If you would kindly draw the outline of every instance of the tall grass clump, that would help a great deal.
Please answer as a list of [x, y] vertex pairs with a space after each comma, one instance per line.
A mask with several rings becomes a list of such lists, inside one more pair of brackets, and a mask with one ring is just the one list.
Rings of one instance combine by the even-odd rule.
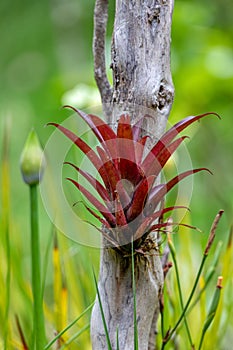
[[[39, 199], [37, 186], [41, 178], [41, 163], [43, 153], [34, 132], [30, 133], [21, 158], [21, 172], [29, 190], [29, 207], [30, 237], [31, 283], [28, 283], [25, 271], [25, 264], [20, 255], [20, 248], [15, 249], [16, 239], [12, 232], [12, 222], [15, 226], [14, 214], [10, 209], [10, 196], [11, 192], [10, 179], [10, 129], [6, 122], [2, 144], [1, 161], [1, 181], [2, 185], [1, 200], [2, 204], [1, 221], [1, 234], [2, 244], [0, 248], [3, 263], [0, 270], [0, 284], [3, 291], [3, 299], [0, 303], [0, 313], [3, 326], [0, 330], [2, 339], [0, 345], [5, 349], [56, 349], [91, 349], [89, 336], [90, 320], [90, 312], [94, 303], [90, 303], [96, 291], [100, 309], [102, 304], [98, 290], [97, 278], [94, 274], [94, 287], [90, 282], [93, 276], [91, 267], [94, 259], [94, 265], [98, 263], [97, 254], [69, 240], [50, 224], [46, 233], [39, 233], [42, 219], [38, 212]], [[160, 323], [158, 327], [157, 348], [169, 350], [176, 348], [206, 350], [215, 348], [225, 350], [226, 342], [224, 336], [229, 330], [232, 318], [233, 303], [232, 292], [232, 276], [230, 267], [233, 263], [232, 248], [232, 228], [229, 233], [229, 237], [223, 233], [219, 224], [223, 211], [219, 211], [212, 225], [209, 235], [201, 252], [200, 248], [205, 238], [203, 232], [195, 236], [187, 234], [192, 222], [187, 221], [176, 230], [168, 215], [169, 211], [160, 210], [159, 222], [153, 226], [162, 238], [159, 253], [163, 262], [165, 281], [164, 290], [160, 297]], [[137, 254], [141, 254], [138, 243], [132, 241], [127, 247], [127, 252], [132, 269], [132, 288], [134, 327], [134, 350], [138, 350], [137, 316], [137, 288], [134, 269]], [[108, 328], [102, 311], [102, 321], [105, 325], [106, 343], [109, 350], [112, 346], [108, 334]], [[119, 333], [116, 327], [116, 345], [119, 350]], [[92, 224], [91, 215], [96, 216], [97, 211], [89, 213], [88, 219]], [[15, 295], [21, 307], [15, 308]], [[84, 169], [74, 169], [80, 173], [87, 175]], [[133, 209], [138, 208], [136, 201]], [[33, 318], [32, 330], [30, 323]], [[196, 238], [200, 239], [200, 245]], [[99, 214], [97, 220], [101, 219]]]
[[[161, 318], [163, 327], [162, 334], [162, 344], [161, 349], [171, 349], [175, 346], [180, 343], [180, 336], [179, 336], [184, 324], [190, 349], [196, 349], [195, 344], [199, 342], [198, 349], [201, 349], [203, 344], [204, 338], [208, 335], [207, 331], [215, 317], [220, 301], [220, 294], [222, 287], [222, 277], [219, 276], [216, 290], [211, 297], [212, 301], [208, 312], [201, 310], [201, 299], [205, 293], [208, 286], [214, 278], [216, 274], [216, 269], [219, 264], [220, 254], [222, 246], [221, 241], [217, 244], [217, 249], [208, 265], [207, 258], [208, 258], [216, 236], [216, 230], [224, 210], [220, 210], [213, 222], [207, 242], [205, 246], [200, 264], [195, 276], [192, 275], [193, 285], [185, 303], [183, 300], [183, 293], [181, 285], [182, 276], [178, 266], [178, 262], [181, 266], [185, 263], [184, 259], [179, 258], [172, 240], [171, 232], [168, 233], [168, 245], [172, 260], [170, 267], [174, 264], [175, 272], [175, 276], [174, 291], [166, 289], [171, 287], [171, 271], [166, 275], [165, 282], [165, 287], [164, 297], [166, 300], [161, 313]], [[174, 308], [173, 312], [175, 316], [179, 314], [175, 299], [177, 297], [181, 306], [181, 312], [173, 326], [172, 327], [170, 321], [165, 323], [170, 325], [166, 332], [164, 329], [164, 317], [171, 319], [169, 313], [169, 309]], [[202, 325], [201, 322], [196, 323], [196, 310], [199, 302], [199, 310], [203, 313], [204, 320]], [[201, 334], [200, 341], [196, 338], [195, 343], [191, 334], [191, 330], [188, 324], [187, 319], [192, 326], [191, 328], [195, 330], [195, 337], [198, 338], [198, 335]], [[164, 267], [168, 266], [168, 259], [164, 265]], [[186, 245], [186, 254], [188, 254], [188, 248]], [[206, 267], [206, 270], [203, 277], [203, 272]], [[183, 332], [181, 337], [184, 337]]]

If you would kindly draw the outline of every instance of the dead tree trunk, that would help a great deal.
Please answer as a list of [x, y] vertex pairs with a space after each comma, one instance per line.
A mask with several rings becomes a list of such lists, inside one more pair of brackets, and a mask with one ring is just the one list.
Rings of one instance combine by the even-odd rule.
[[[103, 109], [109, 123], [114, 125], [122, 112], [128, 112], [134, 120], [148, 113], [154, 117], [148, 119], [148, 125], [145, 126], [156, 139], [163, 133], [172, 104], [174, 92], [170, 70], [170, 37], [173, 0], [116, 0], [116, 7], [114, 29], [112, 43], [112, 55], [113, 87], [110, 86], [106, 73], [105, 60], [105, 42], [106, 26], [108, 15], [108, 0], [96, 0], [93, 49], [94, 53], [95, 73], [96, 81], [101, 94]], [[130, 350], [134, 348], [133, 300], [131, 270], [131, 260], [111, 248], [102, 249], [99, 282], [99, 289], [112, 346], [112, 349], [116, 349], [116, 333], [118, 328], [119, 340], [119, 349], [124, 350]], [[155, 349], [156, 324], [159, 312], [159, 305], [158, 298], [163, 286], [163, 273], [160, 258], [155, 248], [148, 248], [148, 255], [143, 255], [135, 261], [135, 271], [139, 349], [142, 350]], [[98, 302], [98, 300], [93, 309], [91, 324], [92, 345], [94, 350], [108, 349]], [[151, 238], [156, 242], [156, 237]]]

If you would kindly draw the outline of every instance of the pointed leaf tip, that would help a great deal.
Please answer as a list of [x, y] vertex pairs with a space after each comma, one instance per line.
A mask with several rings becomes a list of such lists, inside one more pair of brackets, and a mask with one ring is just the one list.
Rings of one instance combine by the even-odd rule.
[[59, 124], [53, 122], [49, 122], [44, 125], [46, 126], [52, 126], [50, 125], [55, 126], [57, 127]]
[[195, 169], [198, 171], [207, 171], [209, 174], [214, 175], [212, 171], [210, 169], [206, 168], [201, 168], [199, 169]]

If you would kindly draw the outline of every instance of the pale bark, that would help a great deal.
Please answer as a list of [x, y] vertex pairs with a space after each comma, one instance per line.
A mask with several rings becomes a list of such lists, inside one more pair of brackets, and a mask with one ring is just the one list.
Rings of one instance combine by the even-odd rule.
[[[134, 350], [133, 305], [132, 276], [131, 257], [123, 257], [116, 251], [110, 248], [105, 248], [102, 252], [101, 257], [101, 261], [99, 283], [99, 288], [105, 316], [107, 322], [112, 348], [116, 350], [116, 333], [118, 328], [120, 350]], [[135, 274], [137, 293], [136, 292], [139, 347], [140, 350], [147, 350], [149, 342], [151, 327], [155, 312], [157, 319], [159, 309], [158, 300], [158, 296], [161, 291], [163, 278], [159, 255], [157, 251], [149, 251], [154, 256], [141, 255], [136, 257], [135, 266]], [[107, 349], [106, 338], [100, 314], [98, 302], [97, 301], [93, 310], [91, 327], [93, 350]]]
[[108, 0], [97, 0], [96, 3], [94, 13], [94, 29], [93, 42], [94, 64], [94, 74], [96, 82], [100, 92], [102, 101], [104, 101], [103, 105], [103, 109], [106, 115], [110, 115], [110, 112], [108, 108], [112, 98], [112, 89], [108, 80], [106, 71], [105, 56], [105, 43], [106, 29], [108, 17]]
[[154, 125], [153, 130], [160, 136], [165, 127], [166, 120], [170, 111], [173, 99], [173, 87], [170, 69], [170, 41], [171, 19], [173, 7], [173, 0], [147, 0], [143, 1], [137, 0], [116, 0], [116, 6], [115, 23], [114, 27], [112, 51], [112, 65], [114, 82], [112, 102], [114, 106], [121, 110], [129, 110], [136, 118], [137, 110], [137, 106], [143, 106], [154, 112]]
[[[116, 0], [116, 8], [112, 47], [112, 61], [111, 66], [113, 73], [113, 88], [111, 89], [107, 80], [104, 57], [104, 38], [105, 32], [99, 23], [106, 23], [107, 0], [96, 0], [94, 42], [95, 72], [102, 72], [96, 79], [101, 94], [104, 112], [109, 122], [114, 125], [123, 111], [128, 111], [134, 120], [146, 113], [154, 117], [148, 118], [146, 127], [157, 140], [163, 133], [172, 104], [174, 92], [170, 70], [170, 40], [171, 20], [173, 8], [173, 0]], [[120, 350], [129, 350], [134, 349], [133, 314], [133, 300], [131, 270], [131, 260], [112, 248], [104, 248], [101, 254], [101, 262], [99, 278], [99, 289], [112, 346], [116, 350], [116, 332], [118, 327]], [[156, 237], [152, 237], [154, 243], [148, 250], [146, 255], [135, 255], [135, 275], [137, 295], [137, 314], [140, 350], [151, 350], [155, 348], [156, 325], [159, 312], [159, 297], [163, 284], [163, 274], [161, 262], [156, 246]], [[108, 349], [98, 302], [97, 300], [92, 312], [91, 327], [92, 342], [94, 350]], [[105, 19], [96, 17], [101, 7]], [[101, 50], [97, 49], [97, 40], [101, 41]], [[101, 74], [104, 80], [101, 83]]]

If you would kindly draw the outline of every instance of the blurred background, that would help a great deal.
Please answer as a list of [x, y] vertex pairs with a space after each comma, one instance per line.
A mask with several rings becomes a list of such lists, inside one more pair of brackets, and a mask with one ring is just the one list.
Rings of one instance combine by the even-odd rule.
[[[52, 132], [52, 128], [43, 126], [50, 121], [61, 122], [69, 115], [69, 111], [61, 110], [62, 104], [69, 103], [84, 109], [101, 104], [93, 77], [92, 40], [94, 0], [11, 1], [1, 0], [0, 5], [0, 133], [0, 147], [2, 147], [6, 123], [9, 127], [10, 193], [10, 238], [12, 253], [12, 299], [10, 304], [11, 336], [13, 348], [20, 348], [14, 317], [15, 313], [20, 315], [24, 331], [30, 329], [31, 318], [26, 311], [31, 308], [30, 273], [28, 202], [28, 189], [22, 181], [19, 166], [20, 155], [28, 133], [33, 126], [44, 146]], [[187, 116], [213, 111], [218, 113], [222, 119], [211, 117], [191, 129], [192, 138], [187, 144], [194, 167], [205, 166], [215, 174], [211, 176], [205, 174], [195, 176], [193, 195], [190, 205], [191, 211], [189, 222], [207, 234], [214, 216], [220, 208], [226, 211], [218, 231], [218, 236], [226, 247], [229, 232], [233, 219], [233, 138], [232, 123], [233, 101], [233, 4], [231, 0], [176, 0], [173, 19], [171, 60], [173, 77], [175, 88], [175, 99], [169, 122], [172, 124]], [[92, 264], [98, 272], [99, 251], [76, 244], [61, 234], [57, 234], [60, 251], [60, 272], [67, 291], [67, 312], [64, 323], [70, 321], [94, 300], [95, 292], [92, 274]], [[53, 292], [54, 276], [52, 254], [52, 244], [48, 243], [51, 236], [52, 224], [40, 202], [40, 215], [41, 243], [43, 254], [48, 250], [48, 260], [45, 287], [46, 317], [48, 321], [48, 335], [52, 337], [54, 329], [58, 329], [53, 318], [57, 307]], [[6, 263], [3, 234], [0, 252], [0, 290], [4, 290]], [[114, 14], [114, 1], [110, 0], [107, 47], [109, 53]], [[198, 255], [207, 237], [192, 233], [192, 249], [196, 250]], [[78, 339], [81, 350], [90, 348], [88, 333]], [[232, 338], [230, 324], [227, 330], [223, 349], [227, 349]], [[186, 249], [181, 238], [177, 245], [183, 255]], [[4, 313], [4, 298], [0, 299], [0, 319]], [[1, 216], [4, 209], [0, 202]]]

